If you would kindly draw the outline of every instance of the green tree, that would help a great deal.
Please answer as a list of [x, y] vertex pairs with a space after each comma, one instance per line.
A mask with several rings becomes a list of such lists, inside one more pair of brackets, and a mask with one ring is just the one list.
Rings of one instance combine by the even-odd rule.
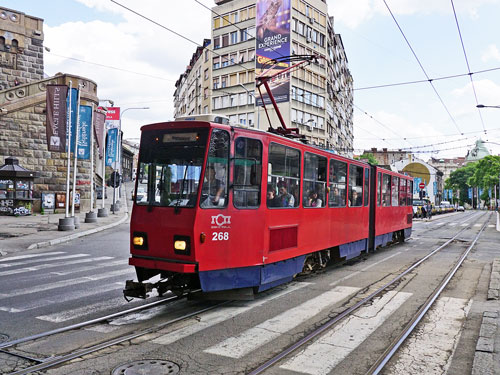
[[363, 160], [373, 165], [378, 165], [378, 161], [377, 160], [372, 153], [364, 153], [364, 154], [358, 157], [355, 157], [356, 160]]
[[471, 181], [471, 179], [475, 173], [477, 163], [470, 163], [465, 166], [456, 170], [451, 173], [449, 178], [445, 182], [445, 188], [448, 189], [459, 190], [460, 192], [459, 200], [462, 205], [465, 201], [466, 202], [472, 203], [468, 197], [468, 191], [469, 187], [474, 186], [475, 181]]

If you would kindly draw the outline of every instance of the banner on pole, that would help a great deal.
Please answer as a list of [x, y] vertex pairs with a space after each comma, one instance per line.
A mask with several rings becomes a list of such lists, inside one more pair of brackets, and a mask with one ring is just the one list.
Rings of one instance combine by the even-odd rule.
[[106, 118], [105, 125], [106, 123], [106, 129], [119, 128], [120, 126], [120, 107], [107, 107]]
[[99, 155], [102, 159], [104, 147], [102, 139], [103, 137], [104, 127], [106, 116], [105, 112], [103, 112], [99, 107], [94, 113], [94, 133], [97, 143], [98, 147]]
[[90, 148], [91, 138], [90, 138], [92, 115], [92, 107], [85, 105], [80, 105], [79, 127], [78, 138], [78, 150], [77, 155], [78, 159], [82, 160], [86, 160], [90, 159]]
[[[72, 88], [70, 93], [67, 97], [67, 102], [66, 107], [67, 105], [70, 121], [71, 137], [71, 141], [68, 140], [68, 134], [66, 134], [66, 151], [73, 152], [75, 148], [76, 138], [76, 129], [78, 98], [78, 89]], [[69, 108], [69, 100], [71, 96], [71, 108]]]
[[66, 148], [66, 141], [67, 111], [66, 104], [65, 106], [68, 91], [68, 87], [65, 85], [47, 85], [46, 106], [47, 119], [46, 130], [48, 149], [49, 151], [60, 152], [64, 152]]
[[116, 148], [118, 137], [118, 128], [110, 128], [107, 133], [106, 154], [106, 166], [112, 166], [117, 160], [116, 161], [117, 152]]

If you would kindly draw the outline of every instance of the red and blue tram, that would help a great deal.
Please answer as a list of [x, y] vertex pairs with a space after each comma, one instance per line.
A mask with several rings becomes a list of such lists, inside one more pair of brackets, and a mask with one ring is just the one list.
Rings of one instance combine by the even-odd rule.
[[[403, 240], [411, 234], [412, 220], [412, 181], [410, 177], [359, 161], [346, 158], [325, 150], [276, 134], [213, 122], [196, 120], [160, 123], [143, 126], [135, 188], [147, 192], [141, 198], [135, 197], [131, 219], [131, 254], [129, 264], [135, 266], [138, 281], [127, 281], [124, 296], [145, 298], [152, 288], [157, 288], [160, 295], [169, 289], [175, 292], [199, 289], [206, 293], [232, 290], [258, 292], [289, 281], [300, 272], [324, 266], [330, 259], [350, 259], [394, 240]], [[159, 281], [153, 283], [148, 280], [159, 275]]]

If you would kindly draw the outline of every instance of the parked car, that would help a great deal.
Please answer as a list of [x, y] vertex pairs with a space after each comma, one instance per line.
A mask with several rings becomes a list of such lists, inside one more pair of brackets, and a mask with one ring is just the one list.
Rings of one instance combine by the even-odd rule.
[[[136, 202], [142, 202], [146, 200], [147, 198], [146, 188], [142, 186], [139, 186], [137, 189], [136, 198]], [[133, 189], [132, 194], [132, 200], [134, 199], [134, 195], [135, 191]]]
[[459, 212], [461, 211], [462, 212], [466, 211], [465, 210], [464, 206], [458, 205], [460, 206], [458, 206], [456, 211]]

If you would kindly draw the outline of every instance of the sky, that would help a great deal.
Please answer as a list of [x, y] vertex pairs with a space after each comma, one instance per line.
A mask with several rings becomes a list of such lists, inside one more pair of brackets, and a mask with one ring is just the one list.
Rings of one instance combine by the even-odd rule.
[[[422, 159], [464, 156], [477, 139], [482, 139], [492, 154], [500, 155], [500, 108], [476, 108], [477, 104], [500, 106], [500, 1], [492, 0], [327, 0], [329, 15], [334, 17], [334, 29], [342, 38], [354, 84], [354, 142], [355, 154], [370, 148], [407, 149]], [[194, 0], [115, 0], [120, 4], [150, 19], [145, 19], [110, 0], [1, 0], [0, 5], [44, 20], [44, 46], [51, 50], [44, 55], [45, 72], [49, 76], [62, 72], [83, 76], [97, 82], [99, 99], [111, 99], [122, 111], [122, 125], [125, 139], [139, 139], [141, 125], [172, 120], [174, 111], [173, 96], [176, 81], [184, 71], [197, 45], [211, 36], [211, 12]], [[215, 6], [214, 0], [198, 0], [208, 8]]]

